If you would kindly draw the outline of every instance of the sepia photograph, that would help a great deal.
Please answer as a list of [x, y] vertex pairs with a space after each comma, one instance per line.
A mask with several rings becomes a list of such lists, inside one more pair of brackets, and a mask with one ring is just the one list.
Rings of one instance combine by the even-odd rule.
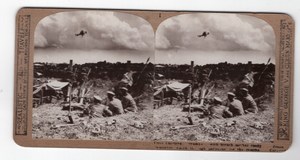
[[171, 17], [161, 23], [156, 32], [155, 49], [155, 72], [154, 95], [154, 125], [156, 129], [154, 135], [155, 140], [176, 141], [226, 142], [243, 142], [260, 143], [273, 141], [274, 131], [275, 85], [275, 35], [272, 28], [267, 22], [255, 17], [239, 14], [213, 13], [193, 13]]
[[109, 11], [74, 11], [54, 14], [43, 18], [37, 25], [34, 36], [34, 63], [32, 133], [33, 139], [78, 139], [83, 140], [87, 139], [106, 140], [151, 140], [153, 127], [153, 90], [152, 86], [154, 79], [154, 32], [150, 23], [140, 17], [131, 14]]
[[168, 18], [160, 23], [155, 32], [150, 23], [144, 19], [133, 14], [111, 11], [74, 11], [53, 14], [42, 19], [37, 25], [34, 36], [34, 71], [33, 88], [32, 135], [33, 139], [68, 139], [91, 140], [183, 141], [208, 142], [242, 142], [255, 143], [272, 142], [274, 137], [275, 79], [275, 35], [273, 29], [267, 22], [255, 17], [239, 14], [215, 13], [200, 13], [184, 14]]
[[74, 160], [99, 158], [106, 159], [167, 159], [193, 159], [236, 160], [246, 156], [246, 159], [269, 159], [276, 160], [289, 157], [297, 157], [298, 113], [297, 85], [299, 57], [294, 53], [300, 48], [295, 44], [297, 29], [296, 23], [300, 17], [295, 15], [296, 10], [283, 3], [248, 3], [226, 2], [216, 7], [215, 3], [175, 3], [168, 0], [164, 4], [151, 1], [139, 4], [95, 3], [78, 3], [71, 1], [61, 5], [53, 3], [52, 7], [32, 5], [26, 8], [22, 2], [13, 8], [4, 7], [7, 11], [6, 17], [11, 20], [5, 30], [7, 42], [3, 52], [15, 54], [4, 54], [3, 63], [4, 74], [7, 79], [0, 90], [3, 104], [3, 122], [14, 122], [4, 123], [3, 150], [6, 154], [17, 151], [19, 155], [7, 154], [13, 157], [40, 157], [48, 154], [46, 158], [65, 157]]

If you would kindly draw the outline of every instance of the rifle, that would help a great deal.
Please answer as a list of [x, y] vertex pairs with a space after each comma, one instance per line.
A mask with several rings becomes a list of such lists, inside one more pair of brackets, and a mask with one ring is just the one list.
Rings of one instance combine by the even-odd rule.
[[146, 62], [145, 65], [142, 70], [137, 79], [137, 82], [139, 80], [141, 75], [144, 71], [148, 65], [148, 63], [150, 59], [150, 57], [149, 57]]
[[271, 58], [269, 58], [265, 68], [264, 69], [261, 73], [258, 79], [259, 81], [261, 78], [261, 77], [268, 67], [270, 63]]
[[136, 84], [139, 80], [142, 74], [147, 67], [149, 63], [148, 63], [150, 59], [150, 56], [146, 61], [145, 65], [141, 71], [136, 81], [134, 83], [133, 81], [132, 88], [135, 84], [136, 86]]

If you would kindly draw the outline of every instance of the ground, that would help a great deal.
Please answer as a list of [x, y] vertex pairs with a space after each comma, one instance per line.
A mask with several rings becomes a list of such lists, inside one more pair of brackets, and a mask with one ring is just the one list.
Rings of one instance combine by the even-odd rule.
[[[152, 127], [152, 115], [147, 115], [151, 112], [147, 111], [143, 111], [138, 114], [132, 113], [111, 117], [94, 117], [90, 119], [88, 116], [82, 117], [81, 116], [82, 111], [72, 111], [72, 117], [74, 121], [74, 124], [68, 124], [69, 121], [68, 116], [68, 111], [62, 111], [62, 107], [49, 104], [45, 104], [33, 109], [33, 138], [42, 139], [88, 139], [111, 140], [150, 140], [152, 135], [151, 133]], [[139, 122], [143, 124], [143, 128], [141, 130], [133, 124]], [[115, 124], [112, 123], [116, 120]]]
[[[181, 107], [173, 105], [164, 106], [154, 110], [144, 110], [137, 113], [131, 113], [107, 118], [103, 117], [94, 117], [90, 120], [88, 116], [82, 117], [80, 116], [83, 111], [72, 111], [72, 116], [76, 124], [68, 124], [68, 111], [63, 111], [61, 107], [55, 104], [46, 104], [33, 109], [33, 138], [42, 139], [86, 139], [109, 140], [148, 140], [205, 141], [232, 141], [255, 142], [268, 142], [272, 141], [273, 133], [274, 116], [272, 107], [268, 107], [256, 114], [250, 114], [233, 118], [209, 120], [206, 118], [201, 118], [199, 111], [191, 113], [195, 126], [190, 126], [188, 125], [187, 112], [183, 112]], [[256, 122], [260, 122], [265, 125], [261, 130], [250, 126]], [[190, 128], [176, 129], [172, 129], [179, 126], [188, 126]], [[226, 126], [227, 122], [229, 124], [236, 120], [236, 124], [232, 126]], [[142, 126], [137, 126], [134, 124], [142, 124]], [[115, 124], [112, 123], [116, 120]]]
[[[182, 108], [171, 106], [166, 106], [154, 111], [154, 121], [155, 129], [154, 133], [155, 140], [169, 140], [176, 141], [180, 140], [185, 141], [204, 141], [215, 142], [225, 141], [262, 142], [268, 142], [272, 141], [273, 137], [273, 120], [274, 120], [272, 108], [262, 111], [257, 114], [250, 114], [236, 117], [232, 118], [222, 119], [217, 119], [199, 118], [202, 116], [197, 112], [192, 113], [191, 116], [195, 125], [188, 128], [176, 129], [172, 129], [173, 127], [188, 126], [187, 112], [182, 112]], [[250, 126], [256, 123], [264, 124], [264, 128], [260, 129], [252, 127]], [[237, 123], [231, 126], [225, 124], [231, 124], [235, 121]]]

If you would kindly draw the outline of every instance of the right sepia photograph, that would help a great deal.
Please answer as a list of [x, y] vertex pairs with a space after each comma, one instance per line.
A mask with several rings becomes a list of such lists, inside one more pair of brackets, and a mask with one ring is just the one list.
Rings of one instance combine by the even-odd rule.
[[167, 19], [158, 26], [155, 36], [155, 70], [154, 93], [154, 124], [153, 139], [159, 141], [189, 141], [212, 142], [240, 142], [255, 143], [272, 142], [274, 135], [275, 87], [275, 34], [271, 25], [261, 19], [241, 14], [199, 13], [177, 15]]

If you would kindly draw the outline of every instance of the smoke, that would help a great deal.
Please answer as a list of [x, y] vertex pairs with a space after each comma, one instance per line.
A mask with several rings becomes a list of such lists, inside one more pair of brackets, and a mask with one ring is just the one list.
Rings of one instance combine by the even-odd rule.
[[[248, 50], [253, 51], [274, 52], [275, 48], [275, 36], [272, 27], [263, 20], [250, 16], [233, 14], [203, 13], [182, 15], [170, 18], [161, 23], [156, 32], [156, 48], [164, 50], [180, 48], [185, 48], [206, 51], [237, 51], [241, 50], [246, 51]], [[206, 38], [196, 36], [201, 34], [205, 31], [211, 33]]]
[[[40, 48], [52, 48], [77, 49], [87, 50], [96, 49], [108, 50], [113, 49], [144, 50], [154, 50], [154, 31], [149, 23], [140, 17], [128, 14], [115, 12], [103, 11], [76, 11], [72, 12], [64, 12], [51, 15], [44, 18], [38, 24], [35, 31], [35, 47]], [[80, 36], [77, 37], [74, 35], [82, 30], [87, 31], [87, 35], [82, 37]]]

